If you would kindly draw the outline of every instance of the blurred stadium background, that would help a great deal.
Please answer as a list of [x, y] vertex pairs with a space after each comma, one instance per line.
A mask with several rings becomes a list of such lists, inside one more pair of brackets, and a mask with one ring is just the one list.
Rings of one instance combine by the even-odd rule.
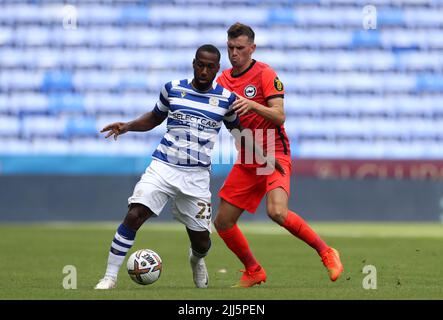
[[[55, 220], [120, 220], [126, 212], [127, 197], [150, 160], [150, 156], [165, 131], [164, 125], [148, 133], [129, 133], [116, 141], [107, 141], [98, 132], [107, 123], [132, 119], [153, 108], [161, 86], [169, 80], [192, 77], [192, 60], [196, 48], [203, 43], [214, 43], [222, 52], [222, 68], [230, 67], [226, 52], [226, 29], [237, 21], [251, 25], [256, 32], [257, 49], [254, 58], [274, 66], [285, 86], [286, 131], [290, 137], [294, 167], [290, 207], [308, 220], [323, 221], [443, 221], [443, 0], [282, 0], [68, 1], [34, 0], [23, 1], [1, 0], [0, 9], [0, 220], [4, 222]], [[217, 208], [217, 192], [230, 168], [229, 164], [215, 163], [213, 167], [213, 202]], [[223, 134], [214, 151], [215, 158], [233, 144], [224, 128]], [[244, 219], [266, 219], [263, 205], [256, 216], [245, 215]], [[172, 219], [166, 211], [159, 219]], [[377, 11], [367, 11], [369, 3]]]

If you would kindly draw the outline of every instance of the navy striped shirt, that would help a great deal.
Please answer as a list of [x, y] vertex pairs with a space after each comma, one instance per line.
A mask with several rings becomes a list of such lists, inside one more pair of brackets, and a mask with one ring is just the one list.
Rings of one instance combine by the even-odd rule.
[[232, 103], [236, 100], [236, 95], [214, 82], [210, 90], [203, 92], [196, 90], [191, 83], [192, 79], [170, 81], [162, 88], [159, 99], [154, 109], [155, 113], [167, 117], [167, 131], [157, 148], [152, 154], [154, 158], [172, 165], [187, 167], [209, 167], [211, 163], [211, 153], [217, 136], [224, 120], [235, 125], [239, 123], [238, 117], [232, 109]]

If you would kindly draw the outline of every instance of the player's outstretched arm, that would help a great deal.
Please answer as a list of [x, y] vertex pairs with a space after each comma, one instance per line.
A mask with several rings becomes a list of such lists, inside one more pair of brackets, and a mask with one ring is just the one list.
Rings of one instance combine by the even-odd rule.
[[243, 97], [235, 93], [237, 97], [236, 101], [233, 104], [233, 108], [240, 117], [250, 111], [254, 112], [258, 114], [268, 120], [279, 126], [283, 124], [285, 120], [285, 116], [284, 109], [283, 105], [284, 99], [280, 97], [276, 97], [268, 100], [267, 103], [267, 107], [256, 102]]
[[107, 138], [113, 135], [116, 141], [118, 136], [125, 133], [129, 131], [135, 131], [142, 132], [151, 130], [162, 123], [166, 117], [161, 116], [152, 111], [151, 111], [132, 121], [128, 122], [118, 122], [110, 124], [104, 127], [100, 132], [108, 132], [105, 138]]

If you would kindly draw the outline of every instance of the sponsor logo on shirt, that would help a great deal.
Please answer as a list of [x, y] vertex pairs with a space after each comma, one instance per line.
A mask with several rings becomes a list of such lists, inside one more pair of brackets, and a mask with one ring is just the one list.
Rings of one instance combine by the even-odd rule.
[[256, 96], [257, 91], [256, 87], [252, 85], [249, 85], [245, 87], [244, 91], [244, 95], [248, 98], [252, 98]]
[[219, 106], [219, 99], [218, 99], [214, 97], [210, 97], [209, 100], [209, 104], [212, 106]]
[[203, 127], [214, 128], [218, 128], [220, 124], [216, 121], [210, 119], [197, 116], [196, 115], [188, 114], [180, 112], [173, 112], [171, 115], [174, 120], [180, 121], [182, 125], [197, 127], [198, 125], [199, 129], [201, 125]]

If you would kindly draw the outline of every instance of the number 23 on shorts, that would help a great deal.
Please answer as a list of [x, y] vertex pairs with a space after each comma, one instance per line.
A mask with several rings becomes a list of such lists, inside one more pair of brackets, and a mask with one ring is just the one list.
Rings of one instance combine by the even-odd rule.
[[[211, 219], [211, 205], [210, 203], [202, 202], [198, 202], [197, 205], [201, 208], [200, 210], [195, 217], [195, 218], [200, 219]], [[206, 216], [205, 213], [205, 212], [207, 212]]]

